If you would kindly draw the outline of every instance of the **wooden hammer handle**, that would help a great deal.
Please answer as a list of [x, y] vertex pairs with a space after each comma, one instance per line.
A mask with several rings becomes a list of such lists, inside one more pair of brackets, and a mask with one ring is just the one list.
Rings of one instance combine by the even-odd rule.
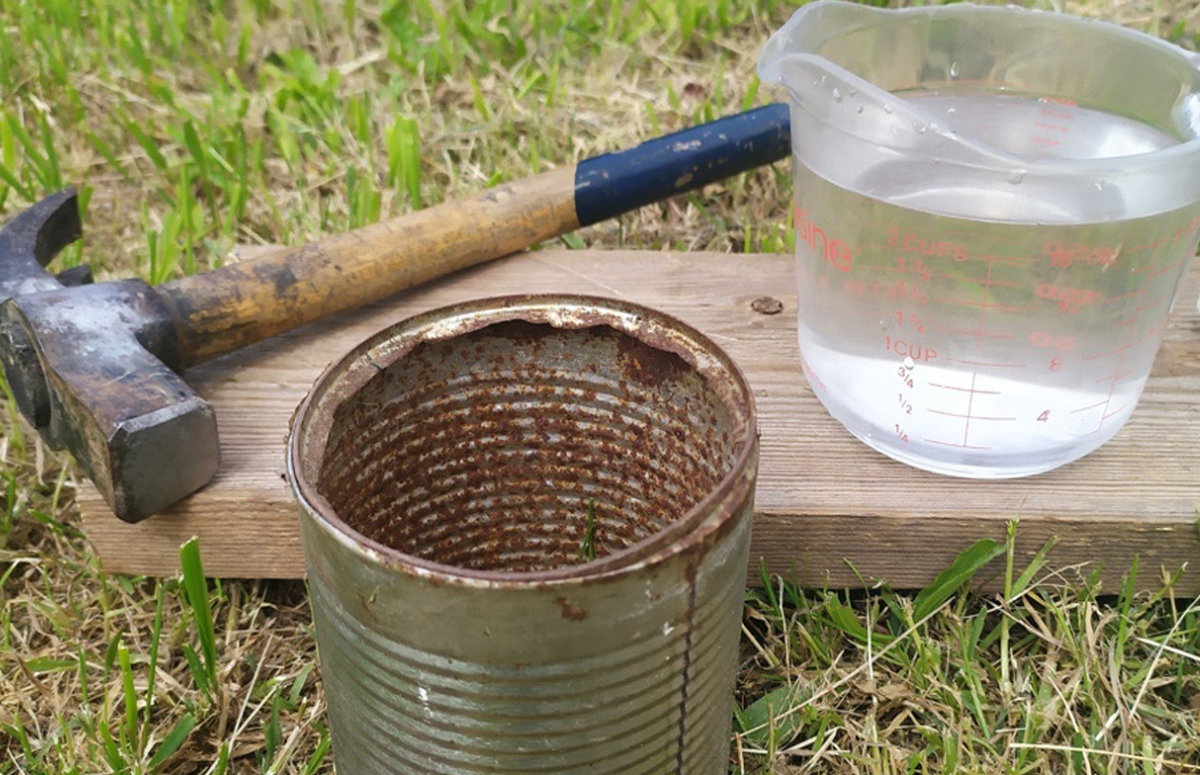
[[195, 364], [339, 311], [363, 305], [465, 267], [510, 253], [579, 227], [574, 208], [574, 166], [497, 187], [464, 201], [449, 202], [296, 248], [288, 248], [254, 259], [172, 281], [157, 289], [175, 314], [183, 364]]
[[502, 185], [466, 200], [450, 202], [296, 248], [286, 248], [259, 258], [173, 281], [156, 289], [176, 319], [181, 366], [204, 361], [333, 313], [366, 304], [443, 275], [523, 248], [671, 195], [783, 158], [791, 151], [787, 107], [778, 103], [675, 133], [621, 152], [596, 157], [524, 180]]

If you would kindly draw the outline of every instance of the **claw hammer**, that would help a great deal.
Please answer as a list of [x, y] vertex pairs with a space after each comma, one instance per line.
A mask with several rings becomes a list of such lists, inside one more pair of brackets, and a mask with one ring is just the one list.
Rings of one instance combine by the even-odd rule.
[[213, 406], [192, 391], [180, 375], [188, 367], [328, 315], [387, 297], [401, 290], [787, 156], [791, 150], [787, 106], [774, 104], [661, 137], [624, 151], [601, 156], [380, 223], [153, 287], [137, 278], [93, 284], [81, 271], [52, 277], [43, 267], [82, 232], [75, 193], [69, 190], [49, 196], [13, 218], [0, 234], [0, 360], [20, 411], [52, 447], [70, 451], [120, 519], [135, 523], [170, 506], [209, 482], [220, 465], [217, 424]]

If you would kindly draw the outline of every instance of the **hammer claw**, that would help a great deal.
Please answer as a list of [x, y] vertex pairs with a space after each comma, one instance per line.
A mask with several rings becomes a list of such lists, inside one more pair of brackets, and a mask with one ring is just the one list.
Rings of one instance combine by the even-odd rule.
[[66, 189], [41, 200], [12, 219], [0, 231], [0, 300], [25, 294], [57, 289], [62, 285], [43, 268], [66, 246], [80, 238], [82, 232], [77, 195], [74, 189]]

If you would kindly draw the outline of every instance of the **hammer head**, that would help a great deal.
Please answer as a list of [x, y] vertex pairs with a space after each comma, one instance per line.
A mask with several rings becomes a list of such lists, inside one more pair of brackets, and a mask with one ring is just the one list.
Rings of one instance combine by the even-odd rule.
[[79, 236], [79, 220], [73, 192], [65, 192], [44, 200], [15, 218], [0, 233], [0, 291], [11, 295], [0, 307], [0, 359], [20, 411], [52, 447], [70, 450], [120, 519], [133, 523], [160, 511], [209, 482], [220, 462], [215, 415], [210, 405], [194, 393], [176, 373], [180, 365], [173, 318], [155, 290], [139, 279], [67, 288], [42, 268], [58, 250]]

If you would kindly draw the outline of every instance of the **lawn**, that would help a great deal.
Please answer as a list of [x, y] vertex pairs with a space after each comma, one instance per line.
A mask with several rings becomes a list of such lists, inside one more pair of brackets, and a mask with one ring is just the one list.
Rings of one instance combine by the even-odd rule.
[[[555, 3], [288, 0], [0, 0], [0, 215], [6, 220], [47, 191], [80, 187], [86, 238], [61, 256], [62, 267], [87, 262], [101, 279], [136, 274], [154, 283], [230, 262], [238, 245], [295, 244], [487, 188], [777, 98], [752, 77], [758, 50], [794, 7], [774, 0], [561, 0]], [[1150, 580], [1157, 593], [1133, 593], [1134, 565], [1120, 589], [1015, 564], [1010, 546], [979, 544], [960, 561], [966, 572], [983, 556], [1007, 559], [1003, 594], [979, 594], [951, 573], [923, 592], [799, 588], [778, 577], [747, 593], [731, 773], [1200, 773], [1200, 610], [1172, 594], [1171, 577]], [[0, 438], [0, 597], [0, 773], [120, 773], [326, 772], [333, 761], [305, 591], [302, 582], [204, 581], [197, 568], [205, 547], [191, 547], [186, 577], [160, 580], [107, 575], [82, 534], [74, 494], [79, 472], [20, 424], [10, 396]], [[790, 251], [787, 165], [779, 164], [560, 238], [563, 246], [723, 251], [729, 253]], [[1189, 0], [1085, 0], [1065, 9], [1119, 22], [1197, 48], [1200, 10]], [[1035, 0], [1034, 7], [1062, 10], [1062, 3]]]

